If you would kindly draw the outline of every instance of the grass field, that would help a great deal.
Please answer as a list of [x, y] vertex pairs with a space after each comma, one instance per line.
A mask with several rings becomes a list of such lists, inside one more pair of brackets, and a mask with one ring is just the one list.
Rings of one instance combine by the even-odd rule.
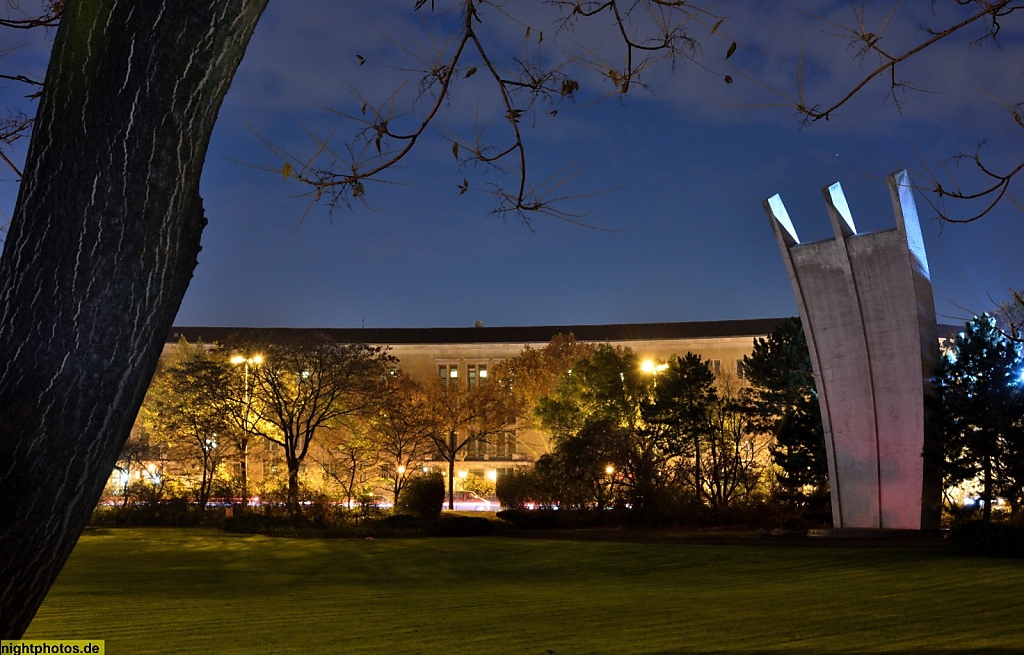
[[154, 653], [435, 653], [439, 654], [714, 653], [1024, 653], [1024, 562], [956, 557], [934, 550], [862, 549], [577, 542], [493, 537], [445, 539], [292, 540], [191, 530], [125, 529], [84, 535], [25, 638], [105, 639], [107, 655]]

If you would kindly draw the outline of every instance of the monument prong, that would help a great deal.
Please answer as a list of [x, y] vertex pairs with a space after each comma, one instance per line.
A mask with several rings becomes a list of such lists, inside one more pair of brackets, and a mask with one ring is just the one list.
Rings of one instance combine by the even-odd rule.
[[922, 231], [916, 206], [913, 196], [913, 190], [907, 170], [901, 170], [890, 175], [888, 181], [896, 222], [897, 231], [902, 234], [907, 243], [908, 251], [914, 259], [914, 265], [920, 267], [922, 273], [930, 279], [930, 275]]
[[823, 193], [837, 240], [844, 240], [857, 234], [856, 227], [840, 182], [836, 182], [828, 187], [824, 188]]
[[782, 243], [785, 243], [786, 247], [799, 244], [800, 241], [786, 208], [779, 194], [776, 194], [764, 202], [765, 209], [771, 219], [773, 229]]
[[896, 229], [858, 235], [843, 189], [838, 182], [822, 190], [836, 238], [801, 245], [778, 194], [764, 202], [790, 277], [811, 355], [824, 425], [835, 529], [916, 530], [938, 528], [941, 490], [933, 462], [925, 461], [924, 453], [936, 451], [926, 443], [925, 399], [938, 357], [937, 329], [926, 255], [909, 176], [904, 170], [890, 176], [889, 185], [896, 216]]

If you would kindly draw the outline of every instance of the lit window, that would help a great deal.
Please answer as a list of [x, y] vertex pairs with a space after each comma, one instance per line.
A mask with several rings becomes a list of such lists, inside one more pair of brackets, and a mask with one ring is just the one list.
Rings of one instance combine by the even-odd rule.
[[487, 364], [467, 364], [467, 384], [468, 388], [473, 388], [478, 386], [486, 380], [487, 376]]
[[442, 364], [438, 364], [438, 378], [443, 386], [455, 385], [459, 376], [457, 363], [444, 363]]

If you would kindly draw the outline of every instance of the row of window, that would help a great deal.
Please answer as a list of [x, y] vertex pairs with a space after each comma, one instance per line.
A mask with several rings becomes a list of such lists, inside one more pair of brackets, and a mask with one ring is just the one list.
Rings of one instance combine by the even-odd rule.
[[[488, 375], [487, 364], [481, 363], [470, 363], [465, 365], [465, 373], [466, 387], [471, 389], [476, 387], [485, 382]], [[439, 363], [437, 366], [438, 377], [442, 384], [446, 386], [457, 386], [462, 378], [460, 376], [460, 368], [458, 363]]]
[[[471, 389], [478, 386], [486, 381], [488, 374], [487, 364], [481, 363], [466, 363], [465, 367], [464, 376], [466, 387]], [[459, 363], [437, 363], [437, 370], [438, 378], [444, 386], [455, 386], [460, 384], [461, 376]], [[713, 373], [717, 376], [722, 374], [722, 361], [718, 359], [707, 360]], [[745, 379], [745, 369], [743, 360], [736, 360], [735, 372], [739, 379]]]

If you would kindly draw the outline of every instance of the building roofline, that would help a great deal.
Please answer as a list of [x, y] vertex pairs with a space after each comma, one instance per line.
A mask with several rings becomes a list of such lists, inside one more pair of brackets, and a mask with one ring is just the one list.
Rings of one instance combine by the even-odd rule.
[[651, 340], [761, 337], [771, 333], [784, 318], [716, 321], [627, 324], [484, 327], [400, 328], [270, 328], [174, 326], [166, 338], [168, 343], [177, 342], [181, 337], [190, 342], [202, 341], [207, 343], [226, 342], [234, 339], [258, 336], [266, 340], [281, 343], [290, 342], [312, 333], [321, 333], [340, 343], [363, 343], [379, 345], [426, 344], [547, 343], [556, 335], [573, 334], [577, 340], [591, 342], [618, 342]]

